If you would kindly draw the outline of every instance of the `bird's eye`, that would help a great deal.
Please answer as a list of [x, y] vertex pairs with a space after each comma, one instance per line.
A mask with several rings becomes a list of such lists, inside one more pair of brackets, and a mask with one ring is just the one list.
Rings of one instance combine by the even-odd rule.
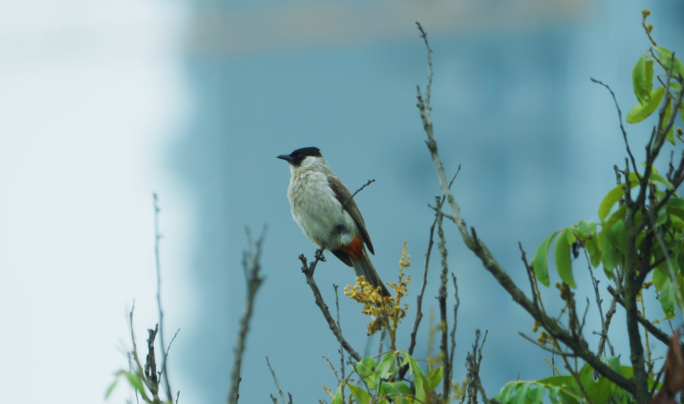
[[297, 157], [299, 159], [303, 159], [304, 157], [304, 155], [302, 154], [298, 154]]

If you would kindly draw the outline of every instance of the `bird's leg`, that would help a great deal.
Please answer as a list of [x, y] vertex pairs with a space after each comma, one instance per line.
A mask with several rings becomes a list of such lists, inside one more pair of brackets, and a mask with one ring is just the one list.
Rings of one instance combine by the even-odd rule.
[[323, 254], [324, 248], [319, 248], [321, 249], [317, 249], [315, 253], [315, 258], [317, 261], [321, 261], [326, 262], [326, 260]]

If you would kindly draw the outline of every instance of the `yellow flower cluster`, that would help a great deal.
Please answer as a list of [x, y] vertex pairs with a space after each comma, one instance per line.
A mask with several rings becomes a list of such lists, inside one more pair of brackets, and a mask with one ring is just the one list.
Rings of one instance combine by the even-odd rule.
[[383, 297], [380, 293], [380, 287], [374, 288], [361, 276], [356, 278], [356, 285], [349, 285], [345, 287], [345, 294], [357, 302], [364, 304], [363, 313], [374, 318], [368, 325], [368, 335], [373, 335], [385, 327], [390, 337], [391, 349], [395, 349], [394, 344], [396, 332], [399, 323], [405, 316], [408, 305], [401, 306], [401, 299], [408, 294], [408, 285], [410, 281], [410, 275], [408, 275], [404, 281], [404, 269], [410, 266], [410, 257], [406, 252], [407, 243], [404, 243], [402, 250], [401, 258], [399, 262], [399, 279], [397, 283], [387, 283], [395, 292], [396, 296], [391, 296]]

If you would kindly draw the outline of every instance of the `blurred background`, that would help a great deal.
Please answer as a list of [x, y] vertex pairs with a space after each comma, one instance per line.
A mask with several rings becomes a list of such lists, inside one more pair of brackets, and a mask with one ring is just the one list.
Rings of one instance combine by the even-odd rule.
[[[322, 354], [339, 364], [336, 344], [301, 273], [298, 254], [312, 257], [315, 249], [291, 218], [286, 192], [290, 174], [286, 163], [274, 157], [304, 146], [319, 146], [332, 169], [353, 191], [372, 178], [377, 180], [356, 197], [375, 246], [374, 264], [385, 282], [395, 281], [403, 241], [412, 257], [410, 311], [400, 332], [399, 346], [407, 346], [433, 215], [427, 206], [440, 191], [415, 103], [416, 85], [424, 86], [427, 71], [426, 50], [414, 23], [422, 22], [434, 52], [433, 118], [441, 155], [449, 174], [463, 166], [453, 188], [464, 217], [525, 291], [527, 281], [517, 245], [520, 241], [530, 256], [546, 236], [581, 219], [597, 219], [598, 203], [615, 182], [613, 164], [623, 164], [625, 154], [613, 101], [605, 89], [589, 81], [591, 76], [611, 85], [625, 114], [637, 101], [631, 90], [631, 69], [650, 44], [641, 27], [641, 9], [650, 8], [657, 43], [684, 53], [684, 2], [669, 1], [563, 0], [229, 1], [118, 0], [4, 1], [0, 1], [0, 358], [0, 382], [4, 402], [102, 402], [116, 371], [128, 367], [125, 351], [131, 348], [126, 315], [135, 301], [135, 327], [140, 348], [157, 319], [152, 192], [160, 197], [162, 290], [166, 342], [180, 329], [169, 356], [169, 378], [182, 403], [225, 403], [245, 285], [241, 262], [247, 226], [255, 236], [268, 225], [262, 261], [266, 281], [259, 293], [244, 360], [240, 394], [242, 403], [268, 402], [276, 391], [265, 359], [267, 355], [285, 392], [291, 392], [296, 404], [328, 399], [322, 385], [334, 388], [337, 380]], [[449, 268], [458, 276], [460, 291], [455, 380], [465, 376], [464, 360], [477, 329], [489, 330], [481, 372], [488, 395], [494, 396], [506, 381], [549, 376], [546, 354], [518, 336], [518, 331], [532, 335], [530, 317], [517, 306], [463, 246], [457, 231], [448, 227]], [[368, 340], [360, 305], [339, 296], [344, 337], [359, 351], [377, 352], [379, 338]], [[353, 284], [353, 271], [331, 256], [315, 273], [329, 307], [334, 305], [333, 285]], [[438, 258], [433, 257], [423, 308], [436, 307]], [[641, 151], [654, 121], [628, 127], [633, 150]], [[610, 336], [617, 350], [626, 349], [623, 311], [619, 308]], [[599, 323], [593, 296], [586, 335], [594, 347]], [[416, 357], [427, 356], [428, 315], [420, 331]], [[580, 258], [574, 265], [578, 285], [590, 284], [585, 262]], [[120, 385], [108, 402], [122, 403], [132, 398], [129, 387]], [[553, 287], [546, 298], [548, 310], [561, 310]], [[662, 317], [656, 303], [648, 308], [653, 318]], [[657, 357], [665, 351], [654, 343]]]

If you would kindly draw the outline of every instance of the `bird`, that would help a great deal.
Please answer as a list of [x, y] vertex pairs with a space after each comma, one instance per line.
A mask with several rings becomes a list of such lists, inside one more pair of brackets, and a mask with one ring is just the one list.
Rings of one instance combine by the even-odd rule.
[[357, 277], [362, 275], [375, 289], [379, 287], [381, 296], [392, 296], [378, 275], [368, 256], [366, 248], [374, 255], [374, 249], [363, 218], [356, 203], [347, 187], [331, 170], [317, 147], [306, 147], [295, 150], [288, 155], [280, 155], [276, 158], [288, 161], [291, 177], [287, 193], [293, 219], [314, 245], [331, 252], [346, 265], [354, 268]]

